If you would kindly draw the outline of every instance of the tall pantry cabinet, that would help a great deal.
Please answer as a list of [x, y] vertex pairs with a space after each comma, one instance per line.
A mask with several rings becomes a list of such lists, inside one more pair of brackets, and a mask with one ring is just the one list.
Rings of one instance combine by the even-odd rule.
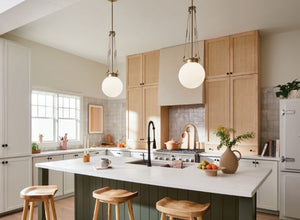
[[[158, 89], [159, 67], [159, 59], [160, 53], [158, 50], [140, 54], [127, 56], [127, 100], [126, 123], [126, 137], [127, 145], [131, 148], [139, 148], [144, 149], [146, 148], [148, 123], [151, 119], [155, 125], [155, 137], [157, 142], [157, 146], [161, 147], [168, 138], [168, 107], [160, 107], [158, 104]], [[152, 130], [151, 132], [151, 138], [152, 136]]]
[[247, 132], [255, 132], [255, 138], [240, 143], [237, 148], [243, 155], [257, 155], [259, 150], [259, 88], [259, 38], [258, 31], [252, 31], [205, 41], [205, 61], [206, 79], [205, 83], [206, 109], [206, 152], [217, 152], [216, 147], [220, 141], [216, 137], [215, 133], [219, 125], [232, 128], [237, 132], [233, 135], [238, 135]]
[[31, 92], [30, 83], [30, 51], [26, 48], [9, 41], [0, 38], [0, 177], [0, 213], [21, 207], [24, 203], [19, 197], [19, 193], [21, 189], [31, 184], [31, 146], [30, 115], [30, 96]]

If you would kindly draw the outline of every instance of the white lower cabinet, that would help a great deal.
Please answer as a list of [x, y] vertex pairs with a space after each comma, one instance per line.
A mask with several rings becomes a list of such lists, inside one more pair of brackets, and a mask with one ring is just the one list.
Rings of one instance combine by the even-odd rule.
[[[69, 194], [74, 192], [74, 174], [65, 172], [63, 174], [63, 190], [64, 194]], [[83, 158], [83, 153], [76, 153], [72, 154], [67, 154], [63, 155], [63, 159], [65, 160], [72, 159]]]
[[31, 157], [22, 157], [18, 158], [10, 158], [0, 159], [0, 177], [1, 175], [0, 182], [0, 213], [8, 211], [19, 208], [23, 207], [23, 201], [20, 197], [19, 194], [22, 189], [31, 185]]
[[[38, 168], [36, 167], [35, 166], [36, 163], [47, 162], [62, 160], [63, 160], [63, 155], [56, 155], [54, 156], [49, 156], [37, 157], [33, 159], [33, 181], [34, 185], [38, 185]], [[54, 197], [63, 195], [63, 172], [57, 171], [49, 170], [49, 185], [57, 185], [58, 187], [58, 191]]]
[[98, 150], [94, 151], [90, 151], [89, 153], [91, 157], [94, 156], [101, 156], [106, 155], [106, 150]]
[[115, 150], [109, 149], [107, 151], [107, 155], [117, 157], [130, 157], [130, 153], [131, 155], [130, 151], [119, 150]]
[[130, 152], [130, 155], [131, 157], [141, 159], [148, 160], [148, 153], [143, 152], [141, 151], [142, 152], [135, 151], [134, 152]]
[[239, 166], [244, 167], [255, 167], [259, 169], [262, 168], [268, 168], [272, 170], [271, 174], [268, 177], [258, 190], [257, 193], [257, 208], [268, 210], [277, 211], [279, 210], [278, 201], [279, 196], [278, 193], [279, 186], [278, 181], [278, 161], [258, 160], [241, 159], [239, 162]]

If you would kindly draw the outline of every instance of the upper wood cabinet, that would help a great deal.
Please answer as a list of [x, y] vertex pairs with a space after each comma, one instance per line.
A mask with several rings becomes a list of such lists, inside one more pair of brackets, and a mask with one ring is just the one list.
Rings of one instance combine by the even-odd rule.
[[205, 41], [205, 62], [206, 78], [221, 77], [225, 75], [237, 75], [253, 73], [259, 73], [259, 38], [258, 31], [251, 31], [249, 32], [242, 33]]
[[155, 50], [157, 51], [153, 51], [145, 53], [135, 55], [131, 55], [127, 57], [127, 72], [131, 74], [127, 74], [127, 87], [130, 88], [139, 86], [150, 85], [156, 85], [158, 84], [159, 74], [159, 58], [160, 54], [159, 50]]
[[[127, 101], [126, 124], [126, 139], [127, 145], [131, 148], [136, 148], [145, 149], [147, 146], [147, 135], [148, 123], [151, 119], [155, 125], [155, 136], [158, 148], [165, 146], [162, 144], [168, 140], [168, 107], [160, 107], [158, 104], [158, 79], [160, 51], [152, 51], [142, 54], [127, 56]], [[151, 132], [151, 138], [152, 136], [152, 130]]]
[[217, 126], [223, 126], [233, 128], [236, 132], [232, 136], [239, 135], [248, 132], [255, 132], [255, 138], [239, 143], [236, 149], [245, 155], [257, 155], [259, 151], [259, 117], [260, 113], [259, 106], [259, 93], [260, 89], [259, 82], [259, 36], [257, 31], [248, 32], [205, 41], [205, 65], [206, 69], [205, 96], [206, 103], [205, 107], [206, 127], [206, 152], [221, 153], [225, 148], [224, 146], [221, 151], [215, 150], [220, 141], [216, 136]]

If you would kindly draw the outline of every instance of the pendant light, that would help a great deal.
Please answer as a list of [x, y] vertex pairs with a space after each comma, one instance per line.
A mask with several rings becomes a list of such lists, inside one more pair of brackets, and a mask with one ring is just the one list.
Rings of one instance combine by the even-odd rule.
[[[191, 5], [188, 9], [189, 14], [188, 16], [186, 33], [185, 44], [184, 55], [183, 59], [185, 63], [181, 68], [180, 68], [178, 77], [180, 82], [184, 87], [189, 88], [191, 89], [196, 88], [202, 84], [204, 80], [205, 76], [205, 71], [201, 64], [199, 62], [200, 56], [199, 58], [198, 41], [198, 37], [196, 21], [196, 8], [193, 4], [193, 0], [191, 0]], [[190, 57], [186, 58], [186, 52], [190, 54]], [[193, 43], [195, 39], [196, 43]]]
[[111, 30], [109, 33], [109, 43], [107, 57], [107, 67], [108, 65], [107, 77], [103, 80], [102, 85], [102, 90], [106, 96], [111, 97], [116, 97], [120, 95], [123, 89], [123, 85], [121, 80], [118, 77], [118, 69], [116, 60], [117, 56], [116, 44], [115, 37], [115, 32], [113, 29], [113, 2], [118, 1], [116, 0], [107, 0], [111, 2]]

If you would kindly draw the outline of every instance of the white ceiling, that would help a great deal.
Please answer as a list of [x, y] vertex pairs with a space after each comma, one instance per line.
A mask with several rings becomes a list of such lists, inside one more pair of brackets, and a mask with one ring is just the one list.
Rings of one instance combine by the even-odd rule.
[[[81, 56], [90, 59], [106, 64], [106, 56], [108, 44], [108, 33], [110, 29], [110, 3], [106, 0], [69, 0], [69, 2], [74, 1], [72, 5], [12, 31], [12, 34]], [[124, 63], [126, 55], [157, 49], [184, 43], [187, 15], [187, 9], [190, 4], [190, 0], [118, 0], [114, 5], [114, 19], [119, 62]], [[194, 3], [197, 8], [197, 27], [199, 34], [199, 40], [207, 39], [257, 29], [262, 30], [264, 33], [278, 31], [286, 31], [300, 28], [300, 0], [195, 0]], [[3, 16], [0, 15], [0, 22]]]

